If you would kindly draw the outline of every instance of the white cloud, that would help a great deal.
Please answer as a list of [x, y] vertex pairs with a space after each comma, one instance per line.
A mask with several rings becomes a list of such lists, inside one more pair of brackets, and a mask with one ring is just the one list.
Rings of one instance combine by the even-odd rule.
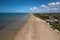
[[48, 7], [44, 5], [42, 5], [39, 7], [46, 8]]
[[37, 7], [33, 7], [34, 11], [35, 10], [39, 9]]
[[59, 8], [54, 8], [54, 10], [57, 10]]
[[59, 9], [57, 8], [52, 8], [48, 10], [53, 10], [54, 11]]
[[51, 2], [53, 3], [49, 3], [48, 6], [59, 6], [60, 4], [60, 2]]
[[57, 4], [54, 2], [48, 4], [49, 6], [53, 6]]
[[40, 12], [38, 11], [43, 12], [60, 12], [59, 9], [60, 11], [60, 2], [51, 2], [53, 3], [49, 3], [46, 5], [44, 4], [39, 7], [41, 8], [35, 7], [33, 7], [29, 9], [31, 13], [32, 12]]
[[40, 10], [36, 7], [33, 7], [29, 9], [31, 12], [38, 12]]
[[44, 10], [46, 13], [46, 11], [51, 12], [51, 11], [55, 12], [60, 9], [60, 2], [51, 2], [53, 3], [48, 3], [46, 6], [44, 5], [39, 6], [43, 9], [41, 10]]
[[38, 10], [38, 8], [37, 7], [33, 7], [28, 10], [34, 11], [32, 10]]
[[60, 5], [60, 2], [56, 2], [57, 5]]
[[31, 11], [33, 11], [33, 8], [28, 9]]
[[33, 7], [33, 10], [34, 12], [38, 12], [39, 10], [37, 7]]

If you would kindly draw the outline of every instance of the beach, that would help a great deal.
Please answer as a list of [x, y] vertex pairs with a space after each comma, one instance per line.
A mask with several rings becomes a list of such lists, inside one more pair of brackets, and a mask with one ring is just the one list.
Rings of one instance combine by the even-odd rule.
[[49, 26], [45, 21], [36, 17], [32, 15], [31, 15], [28, 21], [24, 26], [24, 28], [22, 28], [22, 29], [17, 35], [15, 38], [15, 40], [60, 40], [60, 35], [51, 28]]
[[[27, 21], [25, 21], [24, 26], [23, 24], [22, 26], [23, 22], [19, 20], [8, 25], [2, 30], [0, 32], [0, 40], [60, 40], [60, 35], [49, 26], [51, 25], [49, 25], [43, 20], [34, 16], [33, 17], [32, 13]], [[20, 25], [20, 23], [21, 23], [21, 24]]]

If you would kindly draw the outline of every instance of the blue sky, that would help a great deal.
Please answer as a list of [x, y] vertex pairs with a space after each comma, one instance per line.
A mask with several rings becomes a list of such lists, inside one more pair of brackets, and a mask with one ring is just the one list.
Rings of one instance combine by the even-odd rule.
[[0, 13], [3, 12], [1, 13], [9, 12], [7, 13], [11, 13], [14, 12], [12, 13], [21, 12], [29, 13], [32, 12], [60, 12], [59, 9], [60, 11], [60, 0], [0, 0]]

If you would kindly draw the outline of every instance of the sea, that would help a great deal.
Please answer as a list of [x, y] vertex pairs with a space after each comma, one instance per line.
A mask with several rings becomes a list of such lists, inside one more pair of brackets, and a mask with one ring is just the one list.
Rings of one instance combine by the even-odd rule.
[[28, 13], [0, 13], [0, 30], [1, 30], [7, 26], [5, 25], [7, 25], [13, 22], [20, 20], [20, 19], [23, 20], [27, 21], [29, 17], [30, 14]]

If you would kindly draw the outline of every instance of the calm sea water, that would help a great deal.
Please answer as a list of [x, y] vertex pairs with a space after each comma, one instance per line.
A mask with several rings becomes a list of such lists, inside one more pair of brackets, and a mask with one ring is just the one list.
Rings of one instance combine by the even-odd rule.
[[21, 19], [22, 20], [27, 20], [29, 16], [29, 14], [27, 13], [0, 13], [0, 29], [1, 29], [5, 28], [3, 27], [12, 22], [14, 22]]

